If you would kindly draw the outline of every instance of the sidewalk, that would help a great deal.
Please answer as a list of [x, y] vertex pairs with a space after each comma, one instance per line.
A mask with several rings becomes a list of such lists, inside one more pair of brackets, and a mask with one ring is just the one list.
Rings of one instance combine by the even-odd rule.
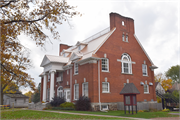
[[88, 114], [74, 113], [70, 112], [72, 113], [68, 112], [64, 112], [56, 111], [51, 111], [39, 110], [35, 110], [38, 111], [50, 112], [59, 113], [68, 114], [79, 115], [92, 116], [98, 116], [103, 117], [107, 117], [112, 118], [110, 117], [117, 118], [122, 118], [136, 120], [150, 120], [152, 119], [138, 118], [128, 117], [116, 116], [106, 115], [102, 115]]

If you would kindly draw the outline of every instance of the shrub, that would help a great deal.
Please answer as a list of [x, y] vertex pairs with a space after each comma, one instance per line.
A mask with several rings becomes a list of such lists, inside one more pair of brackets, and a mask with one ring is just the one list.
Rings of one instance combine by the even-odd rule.
[[50, 102], [51, 106], [55, 107], [60, 105], [61, 104], [65, 102], [64, 98], [59, 97], [55, 97], [51, 99], [53, 100]]
[[142, 110], [138, 110], [138, 112], [145, 112]]
[[73, 103], [69, 102], [65, 102], [65, 103], [60, 104], [60, 107], [65, 108], [75, 108], [75, 105]]
[[164, 109], [161, 111], [166, 112], [170, 112], [170, 110], [168, 109]]
[[91, 102], [89, 98], [84, 96], [82, 96], [79, 98], [80, 99], [76, 101], [75, 105], [75, 109], [78, 110], [87, 111], [91, 109]]
[[162, 103], [162, 99], [159, 97], [157, 97], [157, 103]]
[[145, 112], [149, 112], [149, 110], [142, 110]]
[[41, 103], [45, 103], [43, 100]]
[[150, 109], [150, 112], [157, 112], [159, 110], [155, 109]]
[[41, 110], [47, 110], [49, 108], [46, 107]]
[[68, 107], [64, 108], [60, 107], [54, 107], [51, 109], [56, 110], [76, 110], [74, 108]]

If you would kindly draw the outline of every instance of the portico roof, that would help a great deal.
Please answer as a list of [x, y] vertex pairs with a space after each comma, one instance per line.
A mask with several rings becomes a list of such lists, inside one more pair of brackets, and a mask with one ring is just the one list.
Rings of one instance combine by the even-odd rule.
[[133, 83], [126, 83], [126, 84], [121, 91], [120, 94], [140, 94], [140, 92], [139, 91]]

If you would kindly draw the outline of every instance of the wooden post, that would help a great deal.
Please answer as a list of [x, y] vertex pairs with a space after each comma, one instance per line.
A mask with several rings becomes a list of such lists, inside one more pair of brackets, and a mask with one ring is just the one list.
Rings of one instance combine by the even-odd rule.
[[14, 110], [14, 101], [13, 103], [13, 112]]
[[126, 115], [126, 106], [124, 104], [124, 111]]
[[130, 115], [130, 106], [128, 106], [129, 112]]
[[132, 115], [133, 113], [133, 104], [132, 106]]
[[136, 115], [137, 113], [137, 104], [136, 106]]
[[162, 107], [164, 110], [164, 99], [162, 97]]

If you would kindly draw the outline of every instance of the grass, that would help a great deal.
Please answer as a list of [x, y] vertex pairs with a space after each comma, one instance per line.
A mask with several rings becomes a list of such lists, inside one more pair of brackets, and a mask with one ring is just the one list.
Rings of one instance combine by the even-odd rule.
[[[77, 120], [82, 119], [91, 119], [95, 120], [96, 119], [100, 119], [104, 120], [105, 119], [109, 119], [108, 117], [104, 117], [90, 116], [76, 115], [64, 114], [58, 113], [54, 113], [46, 111], [38, 111], [28, 110], [24, 110], [8, 111], [5, 110], [1, 111], [1, 119], [44, 119], [42, 120], [47, 119], [45, 120], [54, 119], [79, 119]], [[120, 118], [109, 118], [112, 119], [122, 119]], [[123, 118], [122, 118], [123, 120], [125, 119]]]
[[101, 112], [97, 111], [99, 112], [84, 111], [70, 111], [60, 110], [64, 112], [80, 113], [89, 114], [104, 115], [120, 116], [127, 117], [141, 118], [145, 118], [149, 119], [151, 118], [166, 117], [178, 117], [177, 115], [173, 115], [167, 114], [170, 112], [164, 112], [160, 111], [156, 112], [140, 112], [136, 114], [128, 114], [128, 113], [127, 111], [125, 115], [124, 113], [125, 112], [121, 110], [115, 111]]

